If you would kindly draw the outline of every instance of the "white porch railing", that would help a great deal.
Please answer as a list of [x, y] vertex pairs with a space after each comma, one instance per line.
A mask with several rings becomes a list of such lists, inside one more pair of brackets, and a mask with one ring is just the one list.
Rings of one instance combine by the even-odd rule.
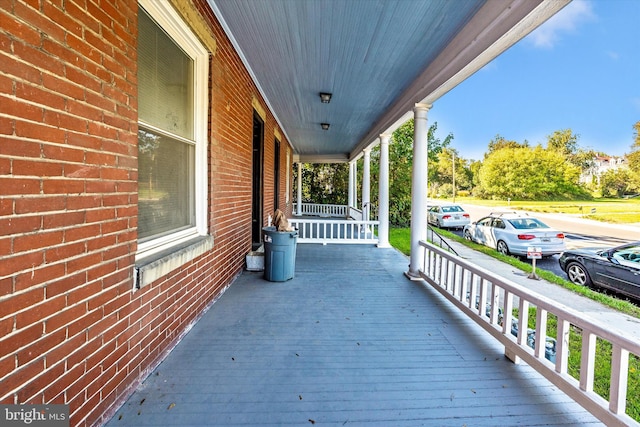
[[346, 218], [348, 210], [346, 205], [325, 204], [305, 203], [301, 203], [301, 207], [302, 211], [299, 215], [317, 216], [324, 217], [329, 217]]
[[[309, 216], [330, 217], [335, 218], [349, 218], [357, 220], [363, 220], [363, 210], [352, 206], [343, 205], [307, 203], [301, 203], [301, 208], [302, 212], [298, 213], [298, 215]], [[377, 220], [377, 211], [374, 205], [369, 203], [365, 205], [368, 210], [370, 220]]]
[[[307, 216], [316, 216], [320, 218], [303, 218], [294, 217], [288, 222], [298, 230], [298, 243], [365, 244], [377, 244], [379, 221], [364, 221], [362, 210], [346, 205], [341, 205], [301, 203], [302, 210], [301, 214]], [[341, 221], [335, 218], [343, 218]]]
[[[420, 271], [420, 276], [458, 308], [503, 344], [507, 356], [516, 362], [521, 359], [539, 372], [582, 406], [608, 425], [640, 425], [625, 413], [630, 354], [640, 357], [640, 344], [632, 337], [589, 318], [583, 314], [529, 290], [427, 242], [419, 242], [424, 249]], [[594, 377], [596, 353], [596, 338], [612, 344], [610, 387], [608, 400], [594, 392]], [[535, 337], [546, 337], [547, 319], [549, 314], [557, 317], [557, 343], [554, 363], [545, 358], [546, 339], [535, 339], [534, 349], [528, 346], [528, 334], [514, 332], [527, 330], [529, 306], [536, 307]], [[572, 327], [581, 330], [582, 339], [579, 381], [568, 374], [569, 337]], [[519, 318], [515, 319], [512, 314], [514, 308], [519, 308]]]
[[356, 220], [363, 220], [363, 214], [362, 210], [355, 208], [350, 206], [348, 210], [349, 214], [349, 216], [348, 217], [353, 219]]
[[378, 229], [379, 223], [376, 221], [320, 219], [309, 219], [291, 218], [288, 222], [298, 230], [298, 243], [347, 244], [378, 244]]

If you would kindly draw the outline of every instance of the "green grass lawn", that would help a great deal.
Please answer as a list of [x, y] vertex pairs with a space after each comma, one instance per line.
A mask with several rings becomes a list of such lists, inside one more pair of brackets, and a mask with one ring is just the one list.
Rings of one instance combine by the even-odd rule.
[[[597, 292], [586, 287], [576, 285], [563, 278], [545, 270], [537, 270], [537, 274], [543, 279], [569, 289], [576, 293], [594, 300], [632, 316], [640, 318], [640, 307], [628, 302]], [[608, 399], [609, 393], [611, 366], [611, 343], [597, 338], [594, 380], [594, 391], [601, 396]], [[631, 354], [629, 364], [629, 370], [626, 414], [640, 422], [640, 357]], [[503, 255], [491, 248], [470, 242], [452, 233], [442, 230], [437, 232], [447, 239], [456, 241], [496, 258], [528, 273], [532, 270], [530, 264], [513, 257]], [[570, 332], [568, 373], [579, 380], [580, 370], [582, 331], [573, 325]], [[390, 228], [390, 244], [406, 255], [410, 255], [410, 228]], [[549, 313], [547, 328], [547, 335], [551, 337], [557, 337], [556, 317]], [[535, 328], [535, 307], [530, 309], [529, 320], [529, 328]], [[514, 317], [518, 316], [517, 310], [514, 310]]]
[[629, 199], [596, 199], [585, 201], [526, 201], [486, 200], [468, 197], [463, 198], [457, 197], [455, 202], [495, 207], [507, 207], [511, 209], [545, 213], [560, 213], [574, 215], [581, 217], [605, 222], [629, 224], [634, 223], [640, 223], [640, 197]]

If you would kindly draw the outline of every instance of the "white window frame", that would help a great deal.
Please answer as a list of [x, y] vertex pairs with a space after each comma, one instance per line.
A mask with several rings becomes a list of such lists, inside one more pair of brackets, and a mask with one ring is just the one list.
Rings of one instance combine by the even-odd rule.
[[163, 0], [139, 0], [139, 4], [157, 23], [182, 50], [194, 61], [194, 90], [193, 94], [194, 110], [194, 132], [193, 136], [195, 143], [195, 187], [194, 191], [195, 205], [195, 226], [151, 240], [139, 243], [136, 255], [136, 261], [183, 243], [199, 236], [205, 236], [208, 232], [207, 216], [208, 198], [208, 188], [207, 181], [208, 171], [207, 156], [208, 84], [209, 62], [209, 53], [191, 30], [168, 2]]

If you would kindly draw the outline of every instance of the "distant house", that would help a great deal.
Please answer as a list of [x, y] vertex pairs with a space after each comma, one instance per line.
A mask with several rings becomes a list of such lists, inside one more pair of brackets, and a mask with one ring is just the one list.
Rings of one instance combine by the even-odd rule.
[[629, 167], [625, 156], [620, 157], [610, 156], [597, 156], [594, 157], [590, 167], [581, 174], [580, 179], [580, 183], [590, 184], [595, 183], [599, 186], [601, 176], [605, 173], [611, 170], [616, 170]]

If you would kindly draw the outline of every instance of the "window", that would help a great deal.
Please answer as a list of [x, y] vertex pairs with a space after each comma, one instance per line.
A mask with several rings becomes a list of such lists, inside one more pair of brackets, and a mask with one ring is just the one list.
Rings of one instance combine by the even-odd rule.
[[138, 93], [139, 97], [138, 168], [139, 193], [138, 198], [138, 259], [207, 233], [207, 135], [208, 53], [168, 3], [151, 0], [141, 0], [138, 17]]
[[491, 226], [491, 222], [493, 221], [493, 218], [489, 217], [479, 221], [478, 224], [480, 226], [484, 226], [486, 227]]

